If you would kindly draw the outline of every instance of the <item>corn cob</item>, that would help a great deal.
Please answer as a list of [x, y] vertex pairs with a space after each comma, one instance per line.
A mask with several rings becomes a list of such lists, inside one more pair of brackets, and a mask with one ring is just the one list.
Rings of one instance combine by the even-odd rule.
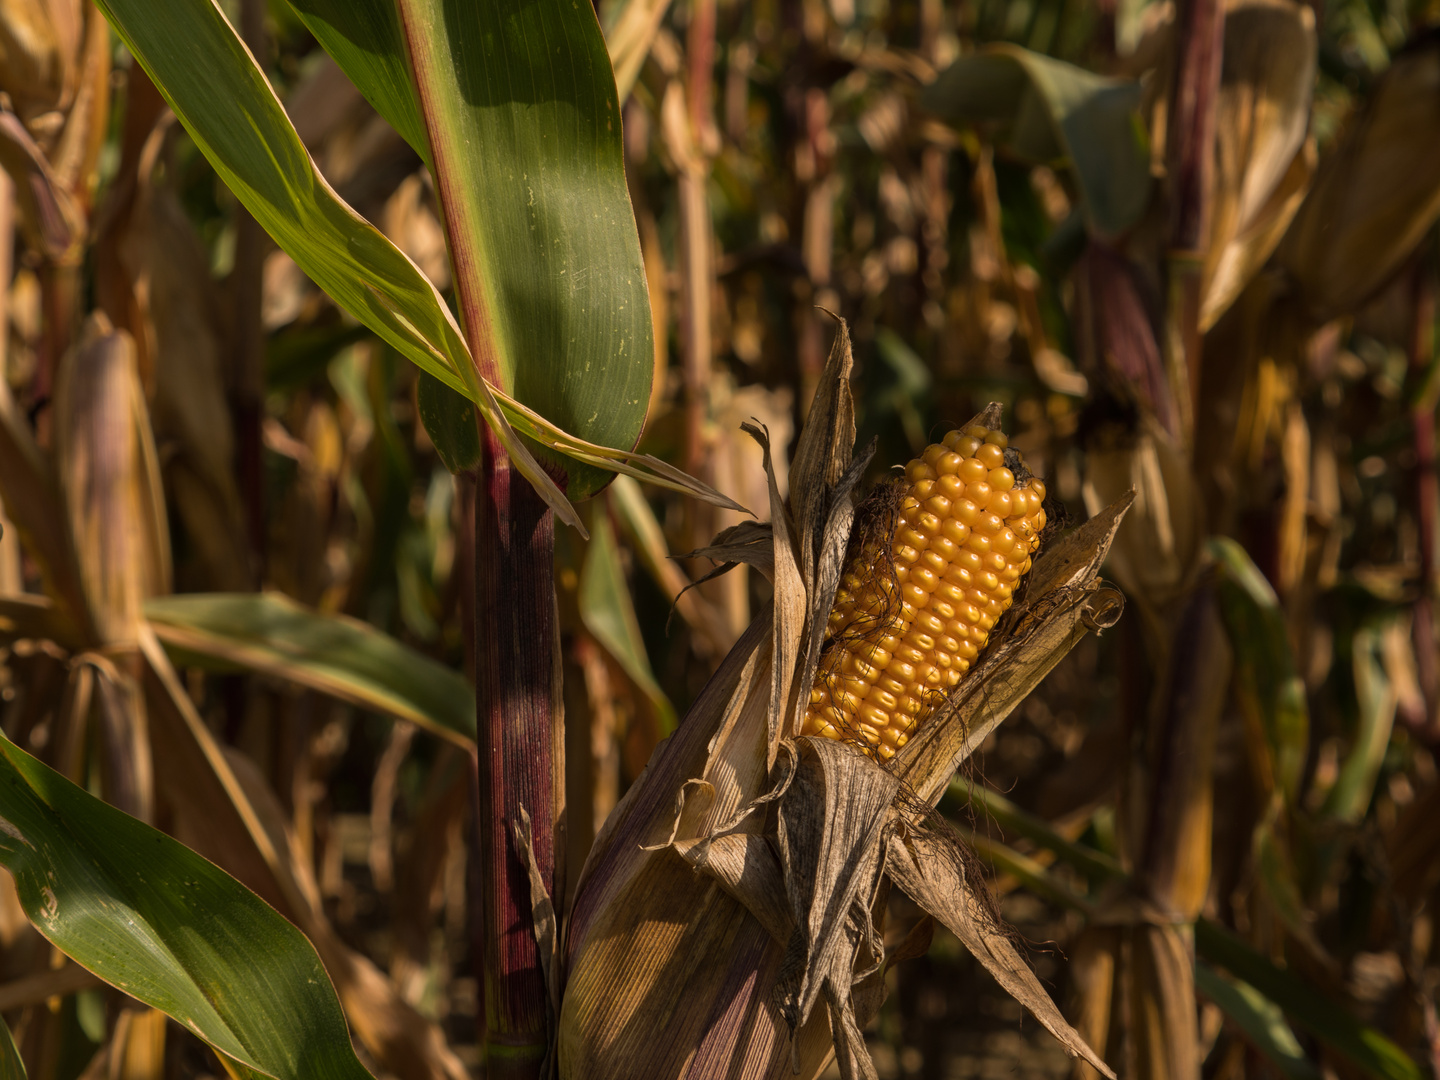
[[1003, 433], [976, 423], [951, 433], [907, 465], [893, 531], [851, 553], [827, 625], [827, 642], [801, 733], [854, 741], [872, 755], [887, 761], [903, 746], [976, 659], [997, 619], [1007, 610], [1020, 579], [1028, 571], [1046, 521], [1044, 483], [1030, 475]]

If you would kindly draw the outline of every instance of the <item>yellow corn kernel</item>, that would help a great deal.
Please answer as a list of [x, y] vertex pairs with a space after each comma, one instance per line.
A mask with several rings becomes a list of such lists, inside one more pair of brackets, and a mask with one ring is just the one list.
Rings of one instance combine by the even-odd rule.
[[801, 733], [852, 741], [882, 761], [893, 757], [973, 664], [1000, 615], [1010, 606], [1017, 581], [1028, 571], [1045, 525], [1045, 486], [1038, 478], [1018, 479], [1015, 466], [1027, 475], [1004, 434], [974, 423], [931, 446], [908, 465], [894, 531], [881, 554], [875, 545], [855, 555], [843, 574], [826, 628], [828, 641]]

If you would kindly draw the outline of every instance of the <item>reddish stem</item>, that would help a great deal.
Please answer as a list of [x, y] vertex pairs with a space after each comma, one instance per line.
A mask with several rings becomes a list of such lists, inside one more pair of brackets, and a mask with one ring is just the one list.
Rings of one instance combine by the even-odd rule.
[[1173, 186], [1171, 196], [1171, 250], [1176, 253], [1201, 257], [1208, 241], [1211, 187], [1213, 182], [1216, 105], [1219, 91], [1223, 52], [1224, 6], [1222, 0], [1181, 0], [1177, 17], [1179, 49], [1167, 128], [1169, 143], [1167, 149]]
[[1203, 268], [1209, 244], [1216, 129], [1216, 107], [1221, 79], [1225, 11], [1223, 0], [1181, 0], [1176, 18], [1177, 52], [1167, 128], [1167, 158], [1170, 178], [1170, 295], [1166, 355], [1172, 391], [1179, 406], [1180, 427], [1187, 444], [1193, 435], [1194, 402], [1200, 385], [1201, 334], [1199, 324], [1203, 283]]
[[479, 865], [486, 1076], [537, 1078], [550, 1041], [547, 998], [533, 926], [528, 872], [511, 836], [523, 807], [532, 823], [536, 861], [550, 896], [563, 895], [563, 877], [555, 857], [563, 842], [563, 745], [555, 731], [564, 724], [559, 691], [556, 600], [553, 583], [554, 513], [512, 465], [486, 429], [484, 467], [475, 501], [475, 656], [478, 734], [474, 763], [475, 838]]

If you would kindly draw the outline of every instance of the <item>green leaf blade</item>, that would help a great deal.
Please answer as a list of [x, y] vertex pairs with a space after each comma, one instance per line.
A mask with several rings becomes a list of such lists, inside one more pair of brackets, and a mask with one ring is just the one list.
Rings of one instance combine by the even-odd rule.
[[359, 706], [407, 720], [465, 747], [473, 745], [475, 734], [474, 695], [464, 678], [371, 626], [351, 619], [315, 613], [279, 594], [189, 594], [154, 598], [146, 603], [146, 614], [161, 641], [188, 662], [230, 670], [239, 667], [283, 678]]
[[403, 41], [394, 4], [388, 0], [291, 0], [290, 6], [378, 113], [429, 163], [429, 148], [414, 91], [406, 66]]
[[379, 232], [344, 203], [319, 174], [263, 73], [215, 4], [182, 0], [100, 0], [99, 6], [227, 186], [298, 265], [340, 305], [422, 368], [473, 398], [475, 392], [465, 377], [467, 348], [438, 293], [417, 267]]
[[313, 948], [299, 930], [227, 874], [176, 841], [86, 793], [5, 739], [0, 738], [0, 863], [14, 876], [22, 907], [39, 932], [78, 963], [131, 996], [173, 1017], [247, 1072], [289, 1080], [364, 1080], [370, 1076], [355, 1056], [338, 998]]
[[[580, 439], [616, 448], [634, 447], [644, 421], [653, 369], [652, 327], [640, 248], [624, 176], [619, 105], [609, 58], [593, 9], [553, 0], [456, 5], [436, 0], [401, 0], [398, 4], [451, 248], [457, 293], [471, 351], [484, 378]], [[582, 498], [608, 483], [611, 473], [541, 449], [540, 453], [566, 473], [568, 495]]]
[[27, 1073], [22, 1059], [14, 1043], [11, 1031], [2, 1016], [0, 1018], [0, 1080], [27, 1080]]
[[1243, 981], [1226, 979], [1202, 961], [1195, 966], [1196, 988], [1212, 1000], [1241, 1030], [1249, 1041], [1290, 1080], [1320, 1080], [1320, 1069], [1305, 1056], [1298, 1042], [1275, 1005]]
[[1395, 1043], [1328, 998], [1303, 977], [1279, 967], [1223, 927], [1202, 917], [1195, 925], [1196, 952], [1209, 963], [1222, 967], [1282, 1009], [1292, 1020], [1371, 1075], [1392, 1080], [1421, 1080], [1422, 1074], [1418, 1064]]
[[582, 622], [654, 706], [662, 736], [674, 732], [677, 721], [675, 710], [653, 673], [621, 561], [613, 527], [607, 517], [600, 515], [595, 522], [580, 577], [578, 604]]
[[924, 106], [952, 124], [991, 123], [1003, 127], [1003, 141], [1020, 157], [1043, 164], [1066, 157], [1073, 167], [1082, 193], [1085, 219], [1091, 231], [1103, 239], [1115, 239], [1137, 224], [1149, 203], [1151, 188], [1148, 139], [1138, 115], [1143, 94], [1139, 82], [1111, 79], [1018, 46], [999, 44], [959, 59], [924, 92]]

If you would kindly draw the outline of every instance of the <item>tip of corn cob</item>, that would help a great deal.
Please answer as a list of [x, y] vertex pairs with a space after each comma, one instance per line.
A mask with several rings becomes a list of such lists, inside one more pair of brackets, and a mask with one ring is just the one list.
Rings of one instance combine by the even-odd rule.
[[1029, 569], [1046, 521], [1044, 483], [1030, 474], [1002, 432], [974, 423], [948, 434], [910, 462], [892, 494], [893, 526], [866, 533], [852, 548], [828, 622], [827, 643], [802, 727], [802, 733], [852, 741], [883, 761], [893, 757], [952, 690], [983, 649], [997, 620], [1010, 606], [1016, 586]]

